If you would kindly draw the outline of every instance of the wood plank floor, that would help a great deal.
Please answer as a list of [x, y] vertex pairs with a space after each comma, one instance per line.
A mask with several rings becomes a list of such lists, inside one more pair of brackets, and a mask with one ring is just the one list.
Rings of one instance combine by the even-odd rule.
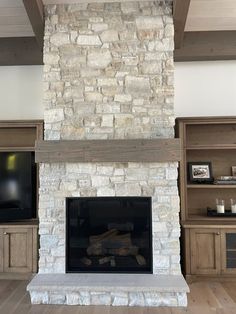
[[209, 281], [195, 282], [190, 284], [190, 293], [188, 296], [188, 302], [189, 304], [187, 309], [175, 308], [159, 308], [117, 307], [93, 306], [67, 306], [45, 305], [31, 305], [29, 296], [25, 289], [28, 281], [18, 280], [0, 280], [0, 314], [127, 314], [207, 314], [236, 314], [236, 281], [228, 282], [219, 282]]

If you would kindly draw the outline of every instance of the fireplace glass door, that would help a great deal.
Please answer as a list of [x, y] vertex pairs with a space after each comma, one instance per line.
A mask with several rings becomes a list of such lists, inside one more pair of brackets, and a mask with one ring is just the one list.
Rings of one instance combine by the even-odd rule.
[[152, 242], [151, 237], [152, 233], [151, 226], [151, 198], [147, 197], [83, 197], [79, 198], [67, 198], [66, 207], [66, 272], [93, 272], [148, 273], [152, 273]]

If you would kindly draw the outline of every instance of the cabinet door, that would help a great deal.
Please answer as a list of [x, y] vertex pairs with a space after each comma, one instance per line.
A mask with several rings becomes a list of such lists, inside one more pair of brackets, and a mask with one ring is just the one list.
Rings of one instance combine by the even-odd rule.
[[190, 229], [190, 241], [191, 263], [191, 274], [195, 275], [202, 274], [219, 274], [221, 269], [220, 264], [221, 266], [220, 253], [220, 229], [206, 229]]
[[222, 273], [225, 274], [236, 274], [236, 230], [234, 229], [222, 229], [221, 236], [221, 242], [222, 254], [221, 252], [222, 258]]
[[4, 253], [3, 264], [3, 272], [19, 272], [24, 273], [31, 272], [32, 270], [32, 228], [22, 228], [13, 227], [9, 228], [3, 228], [3, 249]]

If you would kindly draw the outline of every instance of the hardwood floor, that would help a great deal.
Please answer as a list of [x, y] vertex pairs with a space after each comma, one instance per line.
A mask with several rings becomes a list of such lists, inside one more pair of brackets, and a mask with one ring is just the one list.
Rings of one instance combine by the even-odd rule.
[[0, 314], [127, 314], [207, 314], [236, 314], [236, 281], [226, 282], [219, 282], [207, 281], [195, 282], [190, 284], [190, 293], [188, 297], [188, 302], [189, 304], [187, 309], [175, 308], [153, 308], [123, 307], [88, 306], [77, 306], [43, 305], [31, 305], [29, 296], [25, 289], [28, 281], [12, 280], [0, 280]]

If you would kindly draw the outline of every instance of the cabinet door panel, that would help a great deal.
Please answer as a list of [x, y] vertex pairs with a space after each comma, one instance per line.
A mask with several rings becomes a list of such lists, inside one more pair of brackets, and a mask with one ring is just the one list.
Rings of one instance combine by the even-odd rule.
[[221, 237], [222, 257], [222, 273], [226, 274], [229, 273], [236, 274], [236, 230], [234, 229], [224, 229], [223, 228]]
[[32, 229], [22, 228], [5, 228], [4, 231], [4, 272], [28, 272], [32, 271]]
[[190, 242], [191, 258], [191, 274], [220, 274], [220, 263], [221, 265], [220, 256], [220, 233], [218, 229], [192, 229], [190, 232], [190, 238], [191, 244]]

